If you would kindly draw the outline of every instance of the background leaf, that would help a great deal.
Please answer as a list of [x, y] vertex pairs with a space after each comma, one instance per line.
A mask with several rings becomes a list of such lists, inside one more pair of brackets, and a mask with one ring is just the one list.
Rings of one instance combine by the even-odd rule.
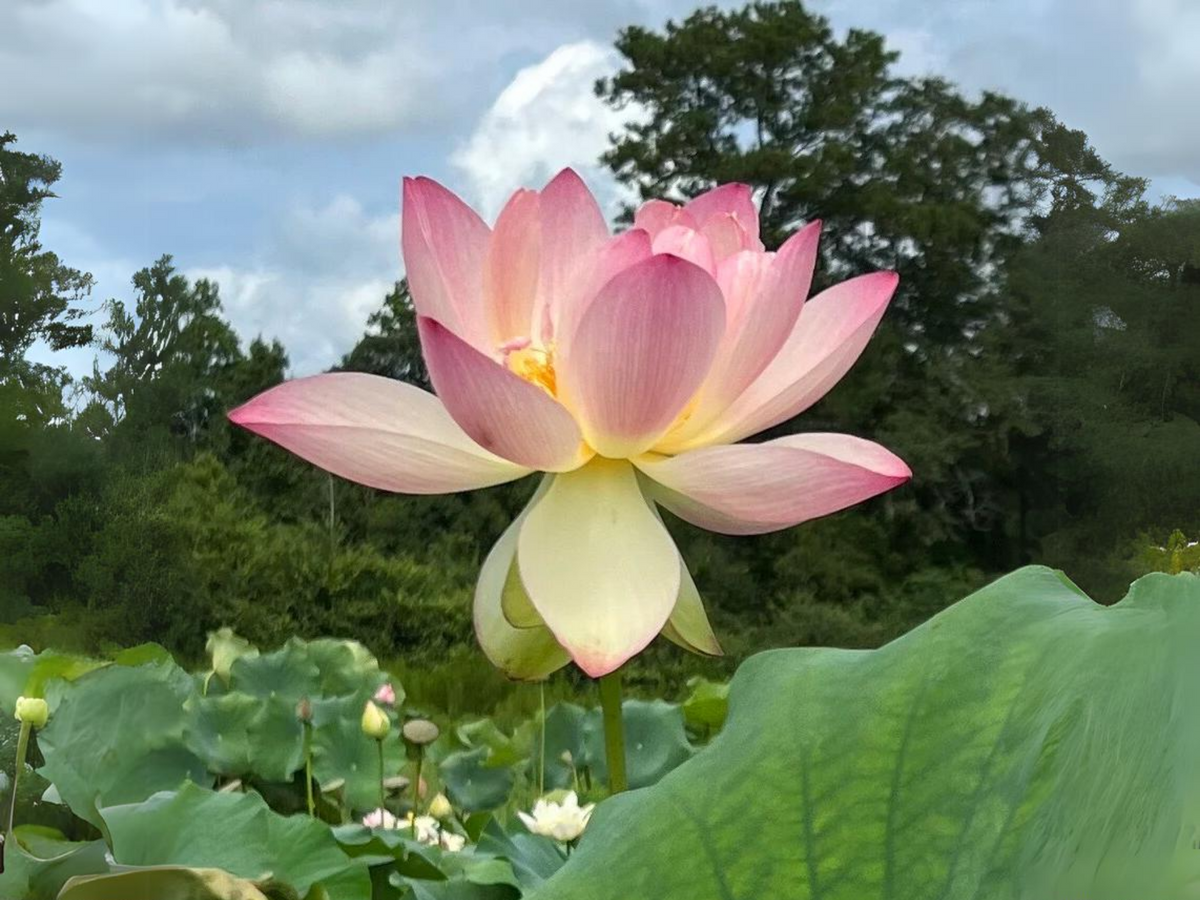
[[140, 866], [169, 865], [221, 868], [241, 878], [260, 880], [267, 876], [287, 884], [303, 895], [315, 884], [323, 884], [331, 900], [370, 900], [370, 885], [365, 866], [343, 853], [327, 826], [304, 815], [285, 817], [272, 812], [258, 794], [216, 793], [188, 784], [177, 792], [160, 794], [143, 803], [105, 808], [102, 813], [111, 838], [113, 856], [119, 864]]
[[100, 827], [99, 806], [142, 801], [158, 791], [177, 788], [185, 781], [208, 782], [205, 764], [184, 745], [184, 703], [192, 689], [192, 678], [172, 662], [155, 662], [134, 667], [110, 666], [85, 674], [64, 693], [46, 727], [38, 733], [38, 745], [46, 761], [39, 773], [54, 783], [63, 801], [80, 817]]

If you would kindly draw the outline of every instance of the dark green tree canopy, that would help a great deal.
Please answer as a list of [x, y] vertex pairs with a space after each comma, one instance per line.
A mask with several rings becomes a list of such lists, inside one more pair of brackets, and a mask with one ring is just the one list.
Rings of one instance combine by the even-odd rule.
[[342, 370], [369, 373], [412, 383], [426, 390], [432, 390], [422, 353], [416, 325], [416, 314], [406, 279], [397, 282], [385, 298], [381, 307], [368, 318], [367, 331], [350, 352], [344, 356], [338, 368]]
[[41, 204], [55, 196], [51, 189], [61, 176], [61, 165], [50, 157], [16, 151], [16, 136], [7, 132], [0, 134], [0, 407], [16, 409], [21, 418], [43, 418], [62, 414], [63, 410], [59, 397], [68, 380], [64, 370], [27, 360], [26, 353], [40, 339], [54, 351], [86, 345], [92, 340], [91, 326], [80, 322], [86, 311], [80, 305], [92, 287], [92, 276], [65, 265], [54, 252], [44, 248], [39, 237]]
[[621, 181], [637, 187], [643, 197], [689, 197], [724, 181], [746, 182], [758, 189], [765, 242], [775, 247], [806, 220], [823, 219], [824, 279], [836, 279], [872, 269], [896, 269], [903, 277], [892, 320], [904, 324], [907, 340], [923, 347], [958, 348], [991, 312], [986, 300], [996, 268], [1018, 246], [1022, 230], [1043, 200], [1086, 202], [1088, 184], [1112, 174], [1082, 136], [1059, 125], [1051, 113], [990, 92], [972, 100], [941, 78], [898, 78], [891, 69], [898, 55], [886, 49], [884, 36], [855, 28], [839, 39], [826, 20], [795, 0], [781, 0], [730, 11], [706, 8], [657, 32], [636, 26], [625, 29], [616, 42], [626, 68], [597, 84], [597, 92], [614, 106], [645, 109], [646, 121], [629, 126], [603, 158]]
[[103, 373], [99, 368], [84, 382], [93, 394], [93, 405], [101, 405], [115, 423], [130, 418], [145, 425], [169, 423], [172, 430], [194, 439], [209, 421], [222, 413], [223, 387], [229, 374], [242, 358], [236, 333], [224, 318], [217, 285], [203, 278], [190, 284], [184, 276], [176, 272], [170, 255], [164, 255], [152, 266], [136, 273], [131, 280], [136, 294], [132, 310], [119, 299], [107, 302], [108, 320], [97, 344], [113, 361]]

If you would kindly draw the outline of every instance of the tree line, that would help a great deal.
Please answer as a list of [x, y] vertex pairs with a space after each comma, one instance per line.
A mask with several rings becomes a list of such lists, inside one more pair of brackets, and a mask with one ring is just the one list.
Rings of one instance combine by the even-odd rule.
[[[726, 666], [754, 650], [793, 643], [874, 646], [903, 632], [999, 573], [1033, 561], [1061, 568], [1097, 600], [1115, 602], [1138, 573], [1166, 565], [1172, 533], [1200, 535], [1200, 201], [1152, 200], [1147, 180], [1119, 172], [1051, 112], [990, 91], [971, 96], [939, 77], [900, 77], [882, 35], [858, 29], [838, 36], [824, 19], [791, 0], [726, 11], [706, 9], [657, 30], [631, 26], [618, 36], [622, 68], [595, 88], [616, 109], [636, 105], [647, 114], [614, 138], [603, 162], [643, 197], [685, 198], [726, 180], [754, 185], [769, 248], [815, 217], [825, 222], [818, 279], [827, 283], [879, 267], [900, 271], [901, 291], [860, 363], [822, 403], [772, 432], [842, 430], [876, 439], [904, 457], [916, 474], [911, 485], [844, 514], [752, 540], [720, 537], [671, 521], [727, 645], [729, 662], [700, 664], [660, 647], [642, 665], [668, 674]], [[98, 646], [154, 638], [185, 654], [199, 654], [206, 630], [227, 623], [264, 646], [294, 633], [357, 636], [379, 654], [431, 660], [470, 650], [470, 587], [484, 553], [533, 488], [525, 481], [463, 496], [400, 498], [332, 479], [266, 443], [230, 429], [223, 412], [286, 376], [287, 349], [260, 336], [244, 345], [224, 315], [217, 283], [183, 278], [168, 255], [132, 276], [132, 300], [90, 303], [91, 276], [73, 269], [40, 243], [37, 218], [61, 172], [53, 158], [22, 151], [7, 133], [0, 143], [0, 620], [55, 640]], [[386, 374], [428, 387], [405, 284], [396, 283], [338, 369]], [[38, 345], [103, 350], [86, 378], [29, 359]]]

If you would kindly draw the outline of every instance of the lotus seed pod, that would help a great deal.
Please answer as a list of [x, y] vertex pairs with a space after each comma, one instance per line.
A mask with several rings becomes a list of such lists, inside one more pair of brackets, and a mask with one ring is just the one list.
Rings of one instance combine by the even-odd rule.
[[382, 740], [387, 737], [390, 727], [390, 721], [387, 715], [372, 701], [366, 701], [361, 721], [361, 727], [364, 734], [373, 739]]
[[15, 712], [16, 719], [22, 723], [28, 723], [34, 728], [41, 729], [48, 721], [49, 710], [47, 702], [40, 698], [17, 697]]
[[440, 731], [434, 723], [426, 719], [412, 719], [405, 723], [402, 730], [404, 739], [410, 743], [419, 746], [424, 746], [432, 743], [438, 738]]
[[385, 790], [393, 792], [404, 792], [411, 784], [411, 780], [406, 776], [400, 775], [386, 777], [383, 781], [383, 785]]

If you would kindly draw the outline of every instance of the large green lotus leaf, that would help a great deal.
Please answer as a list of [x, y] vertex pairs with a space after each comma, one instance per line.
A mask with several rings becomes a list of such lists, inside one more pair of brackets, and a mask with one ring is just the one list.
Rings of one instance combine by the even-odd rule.
[[480, 747], [474, 750], [452, 752], [439, 765], [439, 774], [451, 801], [455, 806], [471, 812], [494, 810], [506, 804], [515, 782], [515, 773], [511, 767], [497, 767], [489, 764], [488, 758], [491, 751], [486, 747]]
[[124, 666], [138, 666], [154, 662], [163, 662], [174, 661], [170, 652], [160, 645], [152, 642], [147, 642], [117, 652], [112, 659], [113, 664]]
[[258, 880], [268, 877], [293, 887], [302, 897], [316, 884], [323, 886], [330, 900], [370, 900], [370, 882], [366, 866], [344, 854], [327, 826], [304, 815], [285, 817], [271, 811], [261, 797], [253, 793], [217, 793], [188, 784], [176, 792], [159, 794], [142, 803], [103, 808], [102, 814], [110, 836], [113, 856], [118, 864], [134, 866], [167, 865], [222, 869], [237, 877]]
[[517, 900], [521, 895], [521, 888], [512, 866], [508, 860], [487, 852], [481, 852], [475, 847], [456, 852], [440, 852], [437, 856], [439, 875], [434, 879], [420, 877], [399, 867], [389, 878], [390, 886], [409, 889], [414, 900]]
[[1108, 608], [1094, 604], [1052, 570], [1031, 567], [999, 580], [886, 647], [874, 651], [780, 650], [757, 655], [742, 666], [732, 685], [728, 723], [709, 748], [649, 789], [605, 801], [569, 864], [533, 896], [541, 900], [599, 900], [635, 897], [787, 898], [794, 900], [1174, 900], [1200, 896], [1200, 646], [1200, 577], [1152, 575], [1137, 582], [1123, 602]]
[[106, 859], [107, 847], [103, 841], [79, 842], [68, 841], [61, 832], [40, 826], [18, 825], [4, 847], [4, 871], [0, 875], [0, 898], [7, 900], [54, 900], [65, 882], [74, 876], [107, 872], [109, 868]]
[[[663, 701], [626, 700], [623, 705], [627, 774], [630, 787], [648, 786], [691, 757], [694, 751], [687, 737], [681, 707]], [[559, 703], [549, 709], [546, 719], [546, 764], [545, 779], [547, 788], [571, 788], [574, 783], [572, 770], [590, 769], [593, 780], [606, 781], [607, 773], [602, 716], [600, 709], [586, 710], [573, 704]], [[570, 753], [571, 764], [563, 762], [563, 753]], [[535, 743], [534, 760], [536, 765], [540, 747]]]
[[[547, 711], [545, 723], [545, 751], [544, 774], [546, 789], [568, 788], [574, 785], [574, 772], [590, 766], [588, 731], [597, 727], [597, 719], [582, 707], [569, 703], [557, 703]], [[541, 754], [541, 737], [535, 733], [533, 748], [534, 764], [539, 761]], [[564, 761], [565, 754], [569, 754], [570, 764]]]
[[272, 891], [270, 887], [232, 876], [220, 869], [165, 866], [142, 868], [104, 875], [78, 876], [67, 882], [57, 900], [132, 900], [143, 897], [155, 900], [274, 900], [297, 896], [293, 891]]
[[[652, 785], [692, 756], [695, 752], [687, 737], [682, 709], [678, 706], [661, 700], [648, 701], [628, 700], [622, 706], [628, 786], [635, 788]], [[590, 726], [586, 731], [589, 759], [595, 777], [607, 782], [607, 770], [602, 719], [600, 710], [592, 710]]]
[[137, 802], [159, 791], [177, 788], [185, 781], [207, 782], [206, 765], [184, 745], [185, 701], [192, 689], [192, 678], [172, 662], [155, 662], [135, 667], [109, 666], [83, 675], [75, 683], [55, 694], [58, 704], [47, 726], [38, 733], [38, 745], [46, 761], [39, 773], [55, 784], [63, 801], [79, 816], [97, 826], [101, 825], [98, 806]]
[[49, 682], [55, 678], [72, 681], [91, 671], [108, 664], [98, 660], [50, 651], [35, 653], [28, 646], [23, 646], [0, 654], [0, 715], [12, 716], [18, 695], [44, 697]]
[[266, 781], [289, 782], [295, 772], [303, 766], [303, 741], [302, 728], [293, 705], [277, 697], [262, 699], [237, 691], [213, 697], [192, 696], [187, 703], [189, 718], [186, 734], [189, 748], [205, 761], [210, 770], [226, 776], [256, 776]]
[[0, 714], [11, 715], [15, 707], [16, 698], [24, 694], [24, 687], [37, 660], [37, 655], [30, 647], [23, 645], [17, 648], [0, 653]]
[[390, 882], [396, 886], [404, 885], [412, 892], [403, 896], [416, 900], [517, 900], [521, 895], [517, 889], [504, 885], [481, 885], [459, 878], [443, 881], [417, 881], [393, 875]]
[[688, 726], [701, 735], [710, 736], [720, 730], [724, 723], [728, 710], [728, 699], [729, 685], [725, 683], [716, 683], [697, 675], [687, 682], [692, 691], [682, 705], [683, 715]]
[[[379, 806], [379, 763], [377, 742], [363, 734], [360, 721], [365, 698], [351, 697], [314, 702], [313, 729], [314, 776], [320, 784], [327, 785], [338, 779], [344, 780], [344, 795], [346, 803], [352, 810], [369, 811]], [[407, 757], [395, 716], [392, 716], [392, 728], [383, 743], [385, 776], [399, 775], [407, 764]]]
[[333, 827], [332, 833], [345, 853], [367, 865], [374, 867], [386, 864], [393, 870], [404, 876], [419, 879], [442, 879], [446, 877], [443, 871], [443, 859], [446, 854], [441, 848], [420, 843], [413, 838], [411, 828], [371, 828], [358, 824], [348, 824]]
[[413, 900], [516, 900], [521, 896], [519, 890], [511, 886], [500, 884], [480, 884], [461, 878], [457, 878], [444, 881], [418, 881], [393, 875], [391, 881], [394, 886], [405, 885], [410, 889]]
[[[526, 757], [516, 739], [507, 735], [490, 719], [481, 719], [459, 725], [454, 731], [459, 742], [467, 749], [485, 748], [488, 752], [486, 758], [486, 764], [490, 767], [504, 767], [513, 766], [524, 761]], [[537, 734], [531, 731], [529, 736]]]
[[386, 679], [373, 656], [357, 642], [343, 640], [321, 639], [308, 642], [293, 637], [282, 647], [270, 653], [240, 656], [233, 663], [231, 669], [231, 685], [234, 689], [262, 698], [277, 697], [295, 704], [302, 698], [334, 697], [365, 692], [369, 695]]
[[516, 879], [522, 888], [527, 891], [539, 886], [563, 866], [565, 858], [559, 844], [548, 838], [537, 835], [519, 832], [510, 834], [495, 820], [491, 820], [484, 829], [479, 838], [477, 849], [507, 859], [511, 865]]
[[[308, 656], [317, 666], [320, 676], [319, 687], [321, 696], [337, 696], [358, 692], [365, 687], [373, 691], [387, 679], [379, 668], [376, 658], [363, 646], [355, 641], [327, 638], [320, 638], [307, 643]], [[397, 707], [403, 703], [404, 693], [399, 684], [393, 684]]]
[[319, 687], [321, 678], [320, 670], [309, 654], [306, 642], [293, 638], [282, 647], [274, 651], [257, 655], [243, 655], [236, 658], [231, 665], [231, 685], [233, 689], [260, 698], [276, 697], [294, 704], [304, 697], [312, 698], [320, 695]]

